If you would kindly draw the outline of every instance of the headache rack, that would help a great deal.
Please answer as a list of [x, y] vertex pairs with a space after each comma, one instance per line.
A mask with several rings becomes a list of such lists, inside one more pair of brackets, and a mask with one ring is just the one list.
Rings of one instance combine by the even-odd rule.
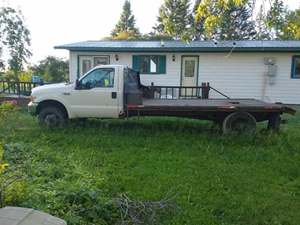
[[230, 99], [230, 97], [212, 87], [211, 87], [209, 83], [202, 83], [201, 86], [155, 86], [152, 82], [151, 86], [142, 86], [143, 93], [143, 97], [149, 99], [163, 99], [167, 100], [188, 99], [209, 99], [210, 95], [212, 91], [223, 97], [227, 99]]

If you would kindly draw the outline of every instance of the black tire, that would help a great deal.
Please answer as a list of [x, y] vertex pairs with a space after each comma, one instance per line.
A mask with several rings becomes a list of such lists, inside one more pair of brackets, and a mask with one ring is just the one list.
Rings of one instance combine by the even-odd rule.
[[43, 108], [39, 111], [38, 118], [40, 124], [45, 126], [49, 128], [59, 127], [63, 127], [66, 123], [66, 118], [67, 120], [65, 113], [59, 107], [55, 106], [47, 106]]
[[222, 127], [223, 134], [239, 134], [243, 133], [244, 134], [254, 134], [256, 131], [256, 119], [250, 114], [246, 112], [237, 112], [229, 114], [225, 119], [224, 119]]
[[87, 124], [88, 120], [88, 118], [75, 118], [77, 119], [73, 119], [72, 122], [74, 125], [79, 126], [85, 126]]
[[212, 125], [211, 128], [214, 129], [219, 130], [217, 131], [222, 131], [222, 124], [223, 126], [222, 121], [216, 120], [214, 121], [212, 121]]
[[275, 132], [279, 132], [280, 130], [281, 121], [281, 117], [280, 114], [273, 114], [269, 117], [268, 126], [268, 130], [274, 131]]

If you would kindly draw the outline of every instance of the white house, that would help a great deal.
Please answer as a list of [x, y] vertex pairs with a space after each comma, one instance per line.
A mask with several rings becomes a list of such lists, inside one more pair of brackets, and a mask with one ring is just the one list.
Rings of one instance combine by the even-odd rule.
[[144, 85], [151, 85], [152, 81], [154, 85], [169, 86], [194, 86], [199, 85], [203, 82], [210, 82], [211, 86], [219, 90], [229, 96], [235, 98], [254, 98], [272, 102], [282, 102], [290, 104], [300, 104], [300, 41], [224, 41], [220, 42], [208, 41], [198, 41], [187, 43], [175, 41], [86, 41], [77, 43], [58, 46], [54, 48], [61, 49], [66, 49], [70, 51], [70, 80], [74, 81], [93, 67], [100, 64], [123, 64], [133, 68], [141, 72], [141, 80]]

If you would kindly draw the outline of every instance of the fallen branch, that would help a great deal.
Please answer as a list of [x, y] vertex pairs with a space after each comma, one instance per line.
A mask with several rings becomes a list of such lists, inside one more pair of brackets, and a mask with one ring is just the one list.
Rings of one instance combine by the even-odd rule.
[[139, 201], [131, 200], [127, 195], [123, 194], [118, 198], [115, 199], [116, 205], [120, 211], [121, 217], [121, 225], [152, 225], [161, 224], [159, 220], [160, 220], [162, 215], [169, 215], [173, 214], [178, 208], [174, 202], [172, 198], [167, 197], [159, 201]]

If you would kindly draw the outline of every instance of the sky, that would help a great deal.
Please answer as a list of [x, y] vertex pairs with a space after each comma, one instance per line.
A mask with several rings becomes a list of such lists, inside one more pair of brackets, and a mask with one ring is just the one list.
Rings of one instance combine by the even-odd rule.
[[[59, 57], [68, 58], [68, 52], [65, 50], [55, 50], [53, 46], [57, 45], [89, 40], [98, 40], [109, 35], [120, 17], [124, 0], [86, 0], [82, 1], [68, 0], [0, 0], [0, 6], [10, 6], [22, 10], [25, 20], [26, 25], [29, 29], [31, 33], [32, 44], [31, 48], [33, 53], [30, 63], [36, 63], [49, 55], [53, 55]], [[130, 0], [132, 6], [132, 10], [136, 18], [136, 24], [142, 33], [149, 33], [156, 22], [159, 7], [163, 2], [163, 0]], [[285, 0], [290, 9], [300, 8], [300, 0]], [[258, 2], [263, 0], [257, 0]]]

